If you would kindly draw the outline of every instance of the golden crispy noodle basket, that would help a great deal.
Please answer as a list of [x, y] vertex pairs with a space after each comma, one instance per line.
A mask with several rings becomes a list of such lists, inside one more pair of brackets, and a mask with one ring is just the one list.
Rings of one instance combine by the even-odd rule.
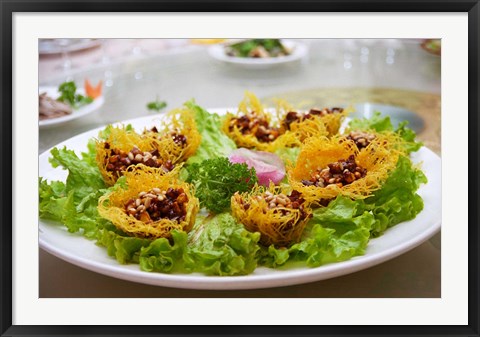
[[[289, 130], [294, 133], [299, 143], [301, 143], [306, 139], [313, 136], [328, 136], [329, 133], [323, 120], [320, 116], [312, 116], [312, 118], [301, 121], [297, 121], [290, 124]], [[280, 121], [284, 120], [286, 115], [292, 111], [297, 113], [298, 109], [294, 108], [290, 103], [283, 99], [275, 99], [277, 119]], [[280, 127], [281, 133], [289, 131], [283, 123]]]
[[252, 93], [247, 91], [244, 98], [239, 104], [237, 114], [227, 113], [223, 123], [222, 130], [235, 142], [238, 147], [242, 147], [264, 151], [272, 152], [285, 147], [293, 147], [298, 146], [301, 144], [294, 132], [286, 132], [277, 137], [273, 142], [261, 142], [255, 137], [254, 133], [244, 134], [236, 127], [230, 130], [230, 126], [233, 119], [243, 115], [254, 115], [259, 118], [267, 121], [269, 125], [274, 125], [279, 123], [278, 114], [275, 112], [270, 112], [266, 111], [256, 96]]
[[[146, 238], [170, 238], [172, 229], [190, 231], [195, 221], [196, 215], [199, 209], [199, 200], [195, 197], [190, 185], [177, 179], [178, 167], [168, 174], [162, 174], [158, 168], [152, 168], [140, 164], [130, 168], [124, 174], [126, 178], [126, 190], [119, 187], [109, 194], [101, 197], [98, 204], [98, 211], [101, 217], [109, 220], [118, 228], [131, 236]], [[148, 191], [154, 188], [158, 188], [164, 191], [171, 187], [176, 189], [182, 188], [188, 197], [187, 212], [184, 221], [179, 222], [166, 219], [162, 219], [148, 223], [138, 220], [133, 216], [127, 214], [125, 210], [124, 205], [131, 199], [137, 198], [138, 194], [143, 191]]]
[[[108, 159], [114, 154], [112, 149], [117, 149], [127, 152], [127, 153], [136, 147], [141, 151], [151, 151], [158, 149], [161, 154], [162, 159], [167, 160], [168, 158], [168, 149], [173, 149], [175, 145], [173, 140], [165, 140], [161, 141], [149, 135], [141, 135], [137, 133], [132, 129], [128, 129], [124, 126], [120, 127], [115, 127], [111, 126], [109, 136], [104, 140], [97, 140], [96, 145], [96, 161], [100, 171], [107, 185], [113, 185], [122, 173], [108, 171], [107, 169]], [[106, 143], [109, 143], [109, 148], [106, 148]]]
[[[407, 149], [403, 145], [405, 141], [401, 137], [400, 135], [392, 131], [386, 131], [378, 132], [372, 129], [365, 130], [361, 130], [362, 132], [369, 133], [375, 135], [375, 140], [380, 146], [397, 155], [408, 155]], [[350, 129], [346, 129], [342, 136], [348, 136], [350, 132], [356, 130]], [[364, 147], [361, 151], [365, 149]]]
[[[146, 130], [143, 133], [157, 138], [161, 143], [173, 135], [170, 133], [175, 133], [186, 137], [186, 145], [182, 146], [176, 143], [171, 146], [167, 146], [165, 150], [161, 154], [162, 158], [168, 158], [174, 163], [181, 161], [185, 161], [195, 153], [199, 146], [201, 141], [201, 136], [197, 129], [193, 111], [187, 107], [182, 107], [171, 111], [167, 114], [165, 119], [163, 119], [157, 133]], [[160, 152], [163, 149], [159, 149]]]
[[[348, 107], [339, 113], [337, 112], [323, 116], [315, 115], [311, 115], [310, 118], [297, 121], [290, 124], [290, 130], [295, 131], [302, 142], [307, 138], [314, 136], [333, 136], [338, 134], [341, 125], [347, 116], [354, 111], [353, 107]], [[276, 99], [277, 111], [278, 120], [283, 120], [288, 112], [293, 111], [301, 114], [298, 109], [294, 108], [291, 104], [286, 101], [281, 99]], [[285, 127], [281, 128], [285, 131]]]
[[[249, 192], [241, 194], [237, 193], [232, 196], [231, 203], [232, 215], [247, 228], [246, 229], [252, 232], [261, 232], [261, 237], [260, 242], [267, 246], [272, 244], [279, 247], [283, 247], [295, 242], [299, 241], [306, 224], [310, 218], [311, 212], [307, 202], [304, 203], [304, 216], [302, 220], [302, 211], [298, 209], [288, 208], [284, 207], [280, 208], [269, 208], [268, 203], [261, 195], [266, 190], [275, 195], [281, 193], [288, 195], [288, 191], [284, 188], [276, 187], [272, 183], [268, 189], [257, 185]], [[287, 211], [282, 215], [282, 210]], [[244, 207], [248, 204], [250, 206]]]
[[[288, 168], [288, 177], [292, 188], [297, 190], [302, 193], [305, 199], [312, 203], [318, 204], [323, 200], [329, 200], [341, 195], [356, 199], [366, 198], [379, 188], [388, 176], [389, 172], [394, 169], [398, 158], [398, 153], [390, 151], [377, 139], [372, 141], [366, 148], [359, 152], [354, 142], [338, 136], [333, 138], [321, 137], [314, 137], [307, 139], [299, 155], [295, 167]], [[356, 180], [350, 184], [340, 187], [334, 184], [325, 187], [307, 186], [302, 183], [302, 180], [309, 180], [312, 173], [319, 169], [327, 168], [328, 164], [336, 162], [342, 159], [346, 160], [350, 155], [354, 155], [358, 165], [359, 165], [367, 170], [366, 176]]]
[[296, 110], [289, 102], [284, 99], [282, 99], [276, 98], [278, 99], [274, 99], [277, 119], [280, 121], [284, 118], [287, 113], [291, 111], [296, 111]]
[[352, 112], [353, 112], [353, 108], [347, 108], [342, 111], [343, 112], [328, 114], [327, 115], [320, 117], [323, 122], [328, 132], [328, 135], [331, 136], [337, 135], [341, 126], [342, 123], [347, 116]]
[[294, 122], [290, 124], [290, 130], [295, 133], [298, 140], [303, 143], [307, 138], [314, 137], [318, 137], [327, 136], [330, 134], [324, 122], [323, 117], [317, 116], [312, 116], [312, 118], [307, 119], [300, 121]]
[[279, 149], [287, 147], [296, 147], [301, 145], [301, 143], [294, 132], [289, 131], [279, 136], [274, 141], [270, 142], [261, 142], [252, 134], [244, 134], [236, 127], [233, 128], [233, 130], [229, 130], [229, 125], [233, 118], [237, 117], [229, 113], [226, 117], [222, 129], [235, 143], [238, 147], [242, 147], [250, 149], [255, 149], [261, 151], [274, 152]]
[[262, 115], [264, 114], [264, 107], [254, 93], [247, 91], [246, 90], [244, 99], [240, 102], [238, 108], [238, 112], [242, 114], [247, 114], [252, 111], [254, 111], [261, 116]]

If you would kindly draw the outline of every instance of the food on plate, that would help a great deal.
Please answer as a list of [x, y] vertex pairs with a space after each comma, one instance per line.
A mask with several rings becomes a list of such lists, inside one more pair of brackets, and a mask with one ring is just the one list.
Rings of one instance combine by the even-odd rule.
[[366, 198], [379, 188], [388, 176], [388, 174], [395, 166], [398, 156], [397, 152], [389, 152], [382, 143], [374, 140], [363, 151], [359, 151], [353, 140], [342, 137], [313, 137], [306, 140], [300, 152], [295, 166], [289, 170], [289, 181], [293, 188], [301, 192], [309, 201], [321, 204], [340, 195], [346, 196], [353, 199]]
[[318, 134], [324, 130], [318, 128], [324, 126], [327, 132], [327, 135], [331, 136], [337, 134], [344, 119], [351, 111], [351, 109], [346, 109], [338, 107], [334, 107], [332, 108], [313, 108], [308, 111], [308, 113], [302, 113], [294, 111], [289, 111], [282, 120], [282, 128], [285, 130], [293, 130], [307, 135]]
[[272, 183], [268, 189], [257, 186], [248, 192], [240, 193], [236, 192], [231, 200], [232, 214], [238, 221], [244, 225], [246, 229], [252, 232], [260, 232], [261, 236], [260, 241], [263, 245], [268, 246], [273, 245], [277, 247], [285, 247], [293, 243], [298, 242], [303, 232], [305, 225], [311, 216], [311, 212], [306, 201], [302, 196], [300, 192], [294, 190], [289, 193], [284, 189], [276, 187]]
[[145, 238], [168, 238], [173, 230], [181, 230], [188, 232], [193, 226], [199, 207], [198, 199], [193, 194], [189, 184], [177, 180], [174, 174], [164, 174], [157, 169], [140, 164], [133, 167], [124, 173], [126, 179], [125, 186], [120, 187], [101, 197], [98, 203], [98, 211], [100, 216], [110, 221], [119, 229], [129, 235]]
[[139, 134], [127, 126], [119, 127], [115, 127], [109, 126], [96, 142], [96, 162], [101, 173], [107, 185], [114, 185], [118, 178], [124, 174], [129, 167], [143, 164], [147, 166], [161, 169], [161, 172], [170, 172], [175, 166], [175, 157], [170, 157], [167, 150], [175, 147], [174, 139], [170, 138], [159, 140], [152, 135], [143, 135]]
[[281, 131], [276, 114], [265, 110], [260, 101], [252, 92], [246, 92], [244, 99], [239, 103], [237, 114], [228, 113], [223, 124], [223, 131], [235, 142], [238, 147], [242, 147], [264, 151], [273, 152], [280, 148], [298, 146], [300, 143], [294, 132], [288, 131]]
[[426, 39], [421, 43], [421, 47], [428, 52], [435, 55], [440, 56], [441, 54], [441, 39]]
[[72, 107], [69, 105], [59, 101], [47, 96], [47, 93], [43, 93], [39, 95], [39, 119], [42, 120], [60, 117], [71, 114], [72, 112]]
[[223, 125], [223, 130], [238, 146], [262, 151], [275, 152], [284, 148], [299, 147], [304, 140], [313, 136], [332, 136], [338, 134], [341, 124], [352, 110], [351, 108], [344, 109], [339, 107], [329, 108], [313, 108], [306, 112], [301, 112], [295, 109], [287, 102], [283, 100], [277, 100], [276, 109], [265, 109], [258, 98], [252, 92], [247, 92], [243, 100], [239, 105], [236, 114], [228, 113]]
[[356, 131], [352, 131], [345, 135], [348, 140], [352, 140], [355, 144], [358, 150], [361, 150], [366, 148], [373, 141], [377, 138], [376, 134], [372, 132]]
[[[78, 232], [106, 248], [106, 253], [122, 264], [136, 263], [143, 271], [169, 273], [197, 273], [226, 276], [251, 274], [257, 267], [282, 268], [301, 265], [311, 267], [348, 260], [365, 253], [369, 242], [393, 226], [414, 218], [423, 210], [423, 201], [417, 191], [427, 180], [419, 165], [414, 165], [409, 155], [423, 145], [415, 140], [415, 133], [403, 123], [394, 128], [389, 118], [376, 113], [369, 118], [354, 119], [331, 135], [320, 116], [306, 117], [309, 112], [282, 127], [281, 122], [288, 112], [295, 111], [285, 102], [280, 102], [275, 110], [263, 108], [254, 94], [247, 93], [237, 115], [212, 113], [196, 104], [193, 100], [161, 117], [161, 123], [154, 119], [151, 125], [143, 125], [136, 131], [132, 125], [109, 125], [94, 139], [90, 140], [81, 156], [66, 148], [51, 149], [51, 165], [68, 170], [68, 177], [62, 181], [39, 180], [39, 202], [40, 218], [62, 223], [72, 233]], [[239, 119], [242, 115], [255, 116], [256, 125], [243, 135]], [[268, 142], [251, 131], [263, 124], [276, 139]], [[309, 124], [313, 128], [301, 134], [292, 127], [298, 124], [299, 131]], [[232, 133], [229, 126], [233, 119], [236, 131]], [[271, 144], [265, 149], [258, 144]]]
[[249, 39], [238, 42], [232, 43], [226, 46], [226, 54], [233, 57], [252, 58], [266, 58], [279, 57], [286, 56], [291, 54], [291, 50], [284, 45], [280, 39]]
[[[173, 163], [186, 160], [195, 154], [196, 151], [200, 144], [201, 136], [197, 128], [194, 118], [194, 114], [192, 110], [186, 106], [170, 111], [158, 126], [155, 126], [148, 130], [144, 130], [143, 134], [149, 136], [156, 138], [161, 144], [165, 151], [158, 149], [166, 156], [168, 156]], [[173, 140], [173, 144], [172, 146], [171, 140]], [[169, 143], [166, 146], [165, 142]]]
[[73, 109], [77, 109], [85, 105], [89, 104], [93, 102], [93, 98], [88, 96], [83, 95], [78, 93], [76, 84], [72, 81], [62, 83], [58, 88], [60, 95], [57, 100], [65, 103], [70, 105]]
[[129, 127], [108, 127], [96, 143], [96, 162], [107, 184], [112, 186], [120, 176], [131, 166], [142, 164], [150, 167], [161, 168], [163, 172], [169, 172], [178, 164], [186, 160], [194, 154], [200, 143], [200, 135], [197, 130], [192, 115], [188, 109], [176, 109], [169, 113], [161, 125], [146, 129], [141, 135]]
[[99, 81], [97, 85], [95, 86], [94, 86], [90, 83], [89, 79], [85, 79], [85, 83], [84, 84], [85, 90], [87, 97], [89, 97], [93, 99], [95, 99], [101, 96], [102, 92], [102, 81]]
[[239, 164], [240, 163], [245, 163], [250, 168], [254, 168], [259, 184], [265, 186], [269, 186], [270, 183], [279, 184], [285, 176], [285, 165], [281, 158], [275, 154], [262, 151], [257, 151], [241, 148], [231, 152], [229, 156], [230, 162]]
[[211, 159], [219, 157], [226, 157], [236, 148], [236, 144], [222, 131], [222, 118], [217, 114], [211, 113], [199, 106], [192, 100], [184, 104], [193, 112], [194, 116], [192, 120], [194, 120], [198, 131], [200, 133], [201, 141], [194, 155], [187, 160], [187, 164], [192, 164], [196, 162], [200, 162], [206, 159]]
[[72, 114], [76, 110], [91, 103], [101, 95], [102, 82], [100, 82], [94, 89], [90, 84], [87, 78], [85, 81], [85, 86], [86, 96], [78, 93], [76, 84], [72, 81], [65, 82], [59, 85], [57, 92], [53, 97], [48, 96], [47, 92], [41, 92], [39, 95], [39, 119], [43, 120], [61, 117]]
[[395, 129], [388, 118], [382, 117], [380, 112], [376, 111], [370, 118], [358, 118], [350, 121], [343, 135], [355, 141], [357, 148], [360, 144], [359, 150], [369, 143], [372, 139], [376, 138], [382, 143], [384, 147], [389, 149], [389, 151], [396, 151], [403, 155], [407, 155], [415, 151], [419, 150], [422, 145], [420, 142], [415, 141], [415, 132], [407, 127], [408, 121], [401, 122]]
[[186, 166], [186, 174], [188, 175], [185, 181], [192, 184], [195, 188], [195, 192], [200, 201], [200, 205], [209, 211], [215, 213], [221, 213], [230, 209], [230, 199], [233, 194], [238, 191], [243, 192], [251, 190], [258, 180], [254, 169], [249, 168], [246, 164], [232, 163], [225, 157], [219, 157], [211, 159], [206, 159], [199, 163], [195, 163]]

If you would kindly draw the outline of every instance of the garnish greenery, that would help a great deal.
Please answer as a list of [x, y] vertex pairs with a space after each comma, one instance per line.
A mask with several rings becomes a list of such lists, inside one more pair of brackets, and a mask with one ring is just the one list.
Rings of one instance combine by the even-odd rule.
[[166, 107], [167, 107], [167, 103], [164, 101], [159, 101], [158, 96], [157, 99], [154, 101], [147, 103], [147, 109], [149, 110], [156, 111], [158, 112]]
[[258, 47], [263, 47], [271, 56], [275, 56], [279, 54], [287, 55], [289, 52], [283, 45], [279, 39], [251, 39], [249, 40], [243, 41], [232, 44], [228, 47], [234, 52], [234, 56], [241, 57], [249, 57], [251, 52]]
[[254, 168], [249, 169], [246, 164], [232, 164], [225, 156], [212, 159], [208, 159], [198, 163], [194, 163], [186, 167], [188, 175], [187, 182], [192, 183], [195, 187], [195, 193], [199, 200], [201, 206], [215, 213], [220, 213], [230, 209], [230, 200], [232, 195], [236, 192], [245, 192], [250, 190], [258, 180]]
[[59, 87], [58, 90], [61, 95], [57, 100], [65, 103], [69, 104], [72, 108], [77, 109], [85, 105], [92, 103], [93, 99], [89, 97], [81, 95], [76, 93], [77, 89], [75, 82], [71, 81], [62, 83]]

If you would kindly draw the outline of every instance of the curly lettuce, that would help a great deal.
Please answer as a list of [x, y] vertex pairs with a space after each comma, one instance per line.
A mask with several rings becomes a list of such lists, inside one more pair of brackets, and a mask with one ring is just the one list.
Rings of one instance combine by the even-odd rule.
[[285, 264], [286, 262], [303, 261], [310, 267], [316, 267], [327, 263], [344, 261], [358, 255], [363, 255], [370, 238], [370, 230], [375, 221], [374, 217], [366, 208], [362, 203], [358, 203], [345, 197], [339, 196], [326, 207], [318, 208], [313, 211], [313, 215], [303, 236], [301, 242], [294, 244], [287, 249], [282, 248], [278, 249], [272, 246], [268, 247], [267, 251], [263, 250], [263, 262], [267, 265], [273, 267]]
[[228, 213], [222, 213], [211, 218], [199, 219], [193, 231], [190, 233], [191, 241], [188, 247], [188, 258], [186, 267], [192, 271], [202, 272], [208, 275], [241, 275], [248, 274], [254, 271], [257, 266], [257, 260], [256, 255], [259, 248], [258, 242], [260, 238], [260, 233], [253, 233], [248, 231], [234, 219], [232, 215]]
[[97, 227], [97, 205], [98, 199], [102, 194], [106, 192], [106, 187], [102, 177], [96, 166], [92, 166], [86, 156], [82, 160], [72, 151], [65, 148], [61, 149], [55, 148], [51, 150], [52, 157], [49, 160], [53, 167], [61, 167], [69, 171], [66, 183], [58, 181], [48, 182], [42, 178], [39, 179], [39, 209], [40, 217], [60, 222], [64, 224], [70, 232], [76, 232], [82, 230], [87, 237], [91, 238], [95, 236]]
[[353, 130], [362, 130], [364, 131], [373, 130], [380, 133], [382, 132], [389, 131], [397, 133], [401, 138], [404, 142], [402, 145], [406, 153], [409, 153], [417, 151], [423, 146], [423, 143], [415, 141], [416, 135], [414, 131], [407, 127], [408, 121], [400, 122], [396, 129], [392, 124], [389, 116], [384, 116], [376, 110], [370, 118], [359, 118], [351, 120], [348, 125]]
[[386, 229], [402, 222], [414, 219], [423, 209], [424, 205], [422, 198], [416, 192], [422, 183], [427, 183], [427, 178], [423, 172], [418, 168], [414, 167], [410, 159], [406, 157], [400, 157], [397, 163], [396, 169], [392, 172], [380, 190], [376, 191], [374, 195], [364, 200], [365, 206], [370, 209], [376, 221], [372, 228], [372, 236], [380, 236]]
[[210, 159], [218, 157], [227, 157], [230, 152], [237, 148], [235, 143], [224, 133], [222, 131], [221, 125], [222, 121], [219, 115], [214, 113], [210, 113], [201, 107], [195, 104], [193, 100], [184, 104], [194, 112], [195, 120], [197, 128], [201, 135], [201, 143], [194, 156], [190, 157], [187, 162], [188, 164], [200, 162], [206, 159]]
[[148, 246], [141, 248], [139, 256], [139, 262], [141, 270], [152, 272], [160, 272], [167, 273], [177, 271], [184, 271], [183, 267], [184, 261], [188, 260], [186, 256], [187, 236], [187, 232], [174, 230], [172, 233], [173, 243], [172, 245], [166, 238], [160, 238], [150, 242]]

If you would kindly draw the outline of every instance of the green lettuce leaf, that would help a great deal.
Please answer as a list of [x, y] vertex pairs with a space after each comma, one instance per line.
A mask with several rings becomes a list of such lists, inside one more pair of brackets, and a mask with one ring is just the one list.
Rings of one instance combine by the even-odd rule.
[[299, 243], [292, 246], [289, 250], [293, 260], [306, 261], [307, 266], [315, 267], [329, 263], [338, 262], [348, 260], [355, 256], [363, 255], [369, 241], [370, 233], [369, 229], [365, 227], [360, 227], [356, 229], [347, 231], [340, 235], [333, 228], [324, 227], [320, 224], [315, 224], [312, 228], [309, 237]]
[[81, 153], [82, 157], [82, 160], [92, 167], [96, 167], [97, 166], [96, 159], [96, 142], [94, 138], [90, 139], [89, 140], [87, 144], [87, 151]]
[[172, 233], [173, 244], [171, 244], [167, 238], [160, 238], [153, 241], [147, 246], [141, 248], [139, 258], [140, 268], [145, 271], [154, 272], [159, 272], [168, 273], [178, 271], [183, 271], [183, 265], [185, 261], [189, 261], [186, 255], [187, 237], [187, 232], [174, 230]]
[[198, 218], [194, 228], [190, 234], [190, 242], [188, 246], [188, 254], [190, 258], [186, 263], [186, 267], [192, 271], [200, 272], [210, 275], [241, 275], [248, 274], [254, 271], [257, 265], [256, 255], [259, 248], [258, 243], [260, 237], [260, 233], [252, 233], [246, 230], [241, 224], [237, 223], [231, 214], [227, 213], [223, 213], [213, 217], [205, 218]]
[[91, 193], [106, 188], [103, 178], [97, 166], [92, 166], [89, 161], [85, 161], [79, 158], [75, 153], [75, 152], [64, 147], [63, 149], [53, 148], [51, 151], [52, 156], [49, 160], [53, 167], [61, 167], [69, 171], [66, 183], [66, 192], [73, 191], [75, 201], [79, 201]]
[[235, 144], [222, 130], [220, 115], [214, 113], [210, 113], [201, 107], [195, 104], [194, 101], [190, 101], [184, 104], [189, 108], [195, 112], [195, 120], [198, 130], [201, 135], [201, 143], [194, 156], [190, 157], [186, 163], [189, 164], [202, 161], [202, 160], [220, 157], [227, 157], [230, 152], [237, 148]]
[[423, 143], [415, 141], [416, 136], [415, 132], [407, 127], [408, 121], [400, 122], [396, 130], [391, 122], [391, 121], [389, 116], [382, 116], [380, 112], [375, 111], [370, 118], [357, 118], [350, 121], [348, 125], [350, 129], [355, 130], [362, 130], [364, 131], [373, 130], [380, 133], [383, 132], [396, 132], [404, 141], [403, 146], [407, 153], [418, 151], [423, 145]]
[[[105, 127], [105, 129], [101, 130], [98, 135], [98, 138], [103, 140], [107, 140], [111, 133], [113, 128], [115, 128], [117, 127], [110, 124]], [[128, 125], [123, 126], [124, 130], [127, 132], [136, 132], [131, 124], [126, 124]]]
[[139, 263], [139, 259], [140, 251], [143, 247], [147, 247], [151, 242], [151, 240], [127, 236], [119, 234], [117, 230], [104, 228], [99, 230], [96, 237], [97, 241], [97, 245], [105, 247], [108, 255], [115, 258], [120, 264]]
[[[58, 181], [54, 181], [50, 183], [46, 180], [40, 177], [39, 180], [39, 212], [41, 218], [55, 220], [59, 221], [62, 217], [65, 207], [68, 198], [65, 183]], [[72, 193], [71, 198], [74, 197]]]
[[66, 183], [58, 181], [48, 182], [42, 178], [39, 179], [39, 214], [40, 218], [49, 219], [63, 223], [71, 233], [81, 231], [88, 238], [94, 238], [97, 230], [97, 208], [98, 198], [106, 192], [107, 190], [102, 177], [97, 167], [89, 164], [87, 156], [81, 159], [72, 151], [65, 148], [61, 149], [54, 148], [51, 152], [52, 156], [49, 160], [54, 167], [60, 166], [69, 171]]
[[356, 118], [351, 120], [348, 125], [351, 129], [356, 130], [373, 130], [378, 132], [389, 131], [394, 131], [394, 127], [391, 121], [389, 116], [383, 116], [380, 112], [376, 111], [368, 118]]
[[370, 238], [370, 231], [371, 227], [375, 222], [375, 218], [365, 207], [362, 202], [359, 203], [344, 197], [338, 197], [326, 207], [318, 208], [313, 211], [313, 215], [305, 231], [301, 242], [294, 244], [287, 249], [283, 248], [268, 247], [268, 250], [263, 250], [261, 260], [266, 266], [275, 267], [280, 266], [288, 262], [304, 262], [311, 267], [315, 267], [328, 263], [344, 261], [358, 255], [363, 255]]
[[347, 232], [361, 227], [369, 229], [369, 231], [376, 221], [372, 213], [367, 210], [367, 208], [362, 200], [355, 201], [339, 195], [336, 199], [329, 203], [328, 207], [317, 208], [313, 212], [312, 220], [310, 222], [322, 224], [322, 226], [335, 229], [337, 235], [346, 233]]
[[296, 163], [298, 156], [300, 152], [300, 147], [294, 147], [288, 148], [284, 147], [286, 148], [281, 148], [275, 151], [275, 154], [279, 156], [287, 166], [289, 164], [293, 165]]
[[365, 199], [365, 206], [370, 209], [376, 220], [372, 228], [372, 234], [375, 236], [382, 234], [386, 229], [401, 222], [413, 219], [423, 208], [424, 204], [422, 199], [416, 192], [422, 183], [427, 183], [427, 179], [424, 173], [418, 168], [414, 167], [410, 159], [406, 157], [400, 157], [395, 170], [390, 175], [380, 190], [376, 191], [372, 197]]
[[414, 131], [407, 127], [408, 123], [409, 122], [405, 121], [400, 123], [395, 131], [395, 132], [399, 134], [402, 139], [404, 140], [404, 144], [403, 145], [407, 153], [415, 152], [419, 150], [423, 145], [423, 144], [424, 143], [415, 141], [416, 135]]

